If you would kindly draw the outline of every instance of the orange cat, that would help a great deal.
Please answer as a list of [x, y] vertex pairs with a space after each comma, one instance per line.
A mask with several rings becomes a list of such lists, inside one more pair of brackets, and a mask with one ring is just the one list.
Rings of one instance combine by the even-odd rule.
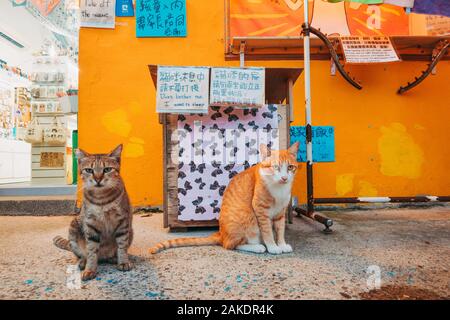
[[[212, 245], [221, 245], [225, 248], [258, 253], [263, 253], [267, 251], [272, 254], [278, 254], [292, 252], [292, 247], [285, 242], [284, 232], [285, 228], [285, 212], [290, 200], [293, 181], [298, 166], [296, 157], [299, 145], [297, 141], [288, 150], [272, 151], [264, 145], [260, 145], [261, 162], [233, 177], [224, 193], [219, 221], [219, 232], [205, 238], [183, 238], [170, 240], [162, 242], [150, 249], [150, 253], [156, 253], [162, 250], [174, 247]], [[276, 239], [274, 237], [274, 228]]]

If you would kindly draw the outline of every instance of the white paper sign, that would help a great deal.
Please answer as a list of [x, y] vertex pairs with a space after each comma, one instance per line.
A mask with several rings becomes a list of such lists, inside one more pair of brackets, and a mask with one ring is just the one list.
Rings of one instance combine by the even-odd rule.
[[207, 113], [209, 105], [209, 67], [174, 67], [158, 66], [157, 93], [157, 112], [162, 113]]
[[343, 36], [341, 39], [343, 49], [346, 63], [378, 63], [395, 62], [400, 60], [389, 38], [385, 36], [374, 36], [370, 37], [366, 36]]
[[81, 18], [80, 25], [81, 27], [100, 28], [115, 28], [115, 0], [80, 0], [80, 6]]
[[227, 106], [261, 107], [265, 102], [265, 68], [211, 68], [211, 75], [210, 100], [210, 105]]
[[425, 17], [426, 23], [427, 35], [432, 36], [439, 36], [450, 35], [450, 18], [445, 16], [430, 15], [426, 15]]

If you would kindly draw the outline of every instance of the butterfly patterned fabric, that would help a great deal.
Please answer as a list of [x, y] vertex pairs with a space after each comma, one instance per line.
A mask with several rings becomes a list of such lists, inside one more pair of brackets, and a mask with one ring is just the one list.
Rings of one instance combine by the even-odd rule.
[[259, 144], [264, 143], [277, 150], [278, 146], [278, 124], [281, 119], [277, 111], [278, 105], [266, 105], [260, 108], [244, 109], [213, 106], [209, 108], [208, 114], [179, 114], [177, 123], [179, 145], [178, 146], [178, 176], [179, 220], [183, 221], [198, 220], [209, 220], [218, 219], [220, 211], [222, 197], [226, 187], [233, 176], [255, 164], [259, 161]]

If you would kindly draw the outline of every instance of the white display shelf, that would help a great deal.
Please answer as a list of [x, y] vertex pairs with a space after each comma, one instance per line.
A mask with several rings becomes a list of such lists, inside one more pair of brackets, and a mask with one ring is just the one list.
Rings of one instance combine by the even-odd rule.
[[78, 113], [78, 95], [74, 95], [70, 96], [64, 96], [59, 99], [63, 112], [69, 114], [74, 114]]
[[67, 114], [63, 112], [33, 112], [34, 116], [50, 117], [53, 116], [63, 116]]
[[0, 184], [9, 183], [14, 183], [31, 181], [31, 144], [27, 143], [23, 141], [0, 139]]
[[31, 101], [34, 102], [41, 102], [50, 101], [54, 101], [60, 99], [57, 97], [53, 97], [37, 98], [33, 98], [32, 96]]

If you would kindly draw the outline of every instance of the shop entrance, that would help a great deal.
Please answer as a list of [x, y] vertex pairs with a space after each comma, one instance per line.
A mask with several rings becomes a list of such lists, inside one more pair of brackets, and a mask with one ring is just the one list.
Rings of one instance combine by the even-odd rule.
[[77, 146], [78, 78], [78, 55], [79, 9], [74, 0], [61, 0], [51, 4], [27, 1], [20, 3], [8, 0], [0, 2], [0, 196], [34, 196], [75, 195], [77, 186], [76, 163], [73, 153]]

